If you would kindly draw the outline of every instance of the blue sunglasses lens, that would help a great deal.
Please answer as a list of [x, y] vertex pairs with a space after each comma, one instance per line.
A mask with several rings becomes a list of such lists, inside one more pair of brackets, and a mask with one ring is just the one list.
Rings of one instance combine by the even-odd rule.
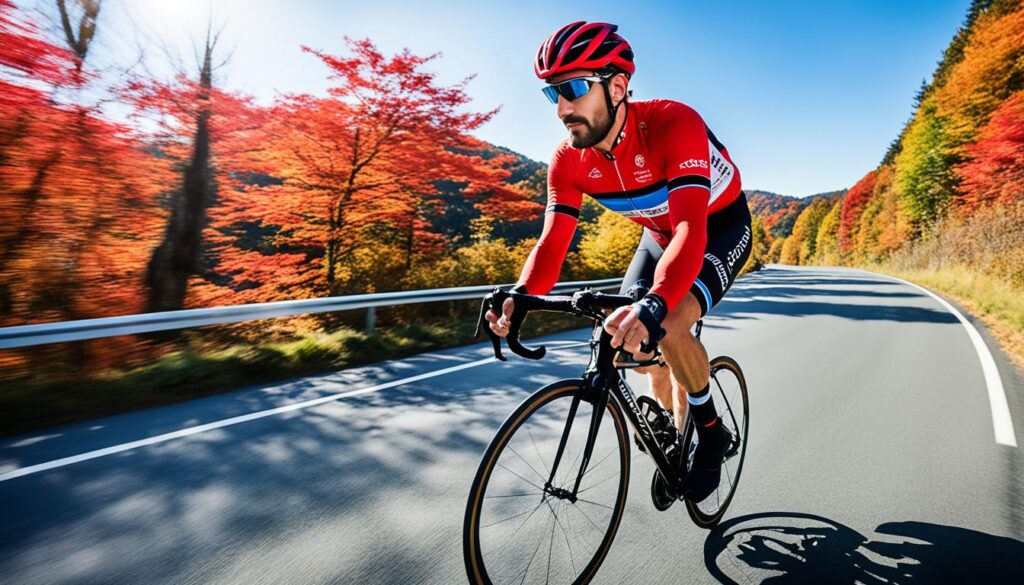
[[542, 91], [544, 94], [552, 104], [557, 104], [558, 100], [558, 92], [554, 86], [550, 86], [543, 87]]
[[558, 95], [561, 95], [571, 102], [585, 95], [589, 92], [591, 85], [586, 79], [572, 79], [556, 84], [547, 86], [541, 89], [551, 103], [557, 104], [558, 100]]

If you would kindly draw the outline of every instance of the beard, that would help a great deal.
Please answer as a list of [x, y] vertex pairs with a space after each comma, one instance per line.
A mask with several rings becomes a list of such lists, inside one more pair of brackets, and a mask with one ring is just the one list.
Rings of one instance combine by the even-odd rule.
[[601, 142], [609, 133], [613, 125], [613, 120], [607, 111], [596, 113], [594, 121], [588, 120], [580, 116], [571, 115], [563, 119], [563, 123], [579, 123], [583, 125], [582, 129], [578, 128], [569, 130], [570, 134], [569, 138], [571, 147], [581, 149], [590, 148]]

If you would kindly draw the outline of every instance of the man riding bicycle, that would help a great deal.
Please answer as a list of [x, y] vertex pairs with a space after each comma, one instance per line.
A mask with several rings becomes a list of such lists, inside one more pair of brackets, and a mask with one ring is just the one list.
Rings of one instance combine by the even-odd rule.
[[[750, 213], [741, 187], [739, 172], [725, 148], [692, 107], [670, 100], [629, 101], [628, 83], [635, 70], [633, 50], [613, 24], [581, 21], [563, 26], [550, 35], [539, 48], [534, 65], [537, 76], [548, 84], [543, 89], [569, 134], [552, 156], [548, 176], [548, 199], [543, 230], [513, 291], [532, 294], [547, 294], [556, 283], [577, 224], [583, 193], [587, 193], [602, 205], [644, 226], [643, 235], [622, 283], [622, 293], [639, 283], [650, 291], [633, 305], [617, 309], [604, 320], [604, 328], [612, 337], [612, 344], [642, 361], [654, 357], [639, 351], [644, 340], [658, 341], [667, 366], [636, 368], [649, 376], [652, 393], [665, 408], [673, 411], [677, 428], [682, 428], [689, 407], [697, 429], [698, 443], [693, 466], [683, 485], [683, 494], [694, 503], [703, 500], [718, 487], [723, 455], [733, 438], [720, 420], [710, 394], [708, 357], [702, 343], [691, 334], [691, 327], [720, 301], [749, 257], [751, 244]], [[514, 304], [512, 297], [504, 302], [500, 316], [489, 310], [486, 317], [493, 332], [507, 336]]]

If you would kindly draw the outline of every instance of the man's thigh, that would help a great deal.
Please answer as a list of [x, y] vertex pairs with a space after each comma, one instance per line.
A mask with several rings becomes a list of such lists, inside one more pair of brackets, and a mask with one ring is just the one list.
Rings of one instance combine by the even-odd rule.
[[681, 302], [669, 312], [662, 324], [666, 332], [666, 337], [689, 334], [689, 330], [701, 316], [702, 307], [691, 289], [685, 296]]

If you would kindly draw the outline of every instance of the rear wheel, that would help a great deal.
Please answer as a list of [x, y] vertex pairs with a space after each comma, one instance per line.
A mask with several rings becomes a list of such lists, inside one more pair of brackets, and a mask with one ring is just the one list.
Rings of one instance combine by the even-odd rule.
[[[698, 503], [686, 501], [686, 508], [692, 520], [700, 527], [710, 528], [718, 524], [732, 500], [741, 474], [747, 441], [748, 425], [748, 401], [747, 390], [743, 374], [735, 360], [724, 355], [710, 361], [711, 378], [710, 387], [714, 402], [723, 423], [733, 436], [734, 440], [724, 458], [719, 486], [709, 497]], [[689, 428], [684, 435], [692, 439], [690, 443], [684, 446], [688, 455], [688, 467], [692, 466], [692, 461], [697, 441], [697, 435], [694, 431], [692, 420], [687, 419]]]
[[[570, 497], [578, 475], [594, 406], [583, 393], [580, 380], [565, 380], [549, 385], [525, 400], [503, 425], [486, 450], [470, 491], [464, 523], [464, 553], [469, 582], [487, 584], [522, 583], [588, 583], [593, 577], [611, 545], [623, 513], [629, 478], [630, 450], [626, 423], [620, 408], [608, 399], [590, 460], [575, 497]], [[558, 449], [564, 435], [566, 443], [555, 472], [553, 482], [549, 482]]]

